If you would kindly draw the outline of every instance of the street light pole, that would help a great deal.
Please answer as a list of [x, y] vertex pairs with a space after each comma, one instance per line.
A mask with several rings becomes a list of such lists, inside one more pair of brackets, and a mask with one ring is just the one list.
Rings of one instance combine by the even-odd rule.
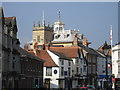
[[109, 46], [106, 41], [104, 45], [102, 48], [105, 56], [106, 62], [106, 90], [108, 90], [108, 56], [110, 47]]

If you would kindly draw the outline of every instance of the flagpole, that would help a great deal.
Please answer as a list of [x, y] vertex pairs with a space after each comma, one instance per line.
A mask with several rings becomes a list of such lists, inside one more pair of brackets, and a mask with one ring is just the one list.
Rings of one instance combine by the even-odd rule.
[[110, 25], [110, 36], [111, 48], [112, 50], [112, 41], [113, 43], [112, 38], [112, 25]]

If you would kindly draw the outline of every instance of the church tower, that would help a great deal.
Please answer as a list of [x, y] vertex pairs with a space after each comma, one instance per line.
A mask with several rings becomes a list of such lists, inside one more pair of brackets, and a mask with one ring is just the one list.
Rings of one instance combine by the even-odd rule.
[[39, 45], [41, 45], [51, 42], [53, 39], [53, 27], [50, 27], [49, 23], [48, 25], [45, 25], [44, 14], [44, 10], [43, 12], [43, 16], [42, 25], [40, 25], [40, 20], [36, 26], [34, 22], [33, 24], [32, 35], [32, 40], [33, 44], [36, 43]]

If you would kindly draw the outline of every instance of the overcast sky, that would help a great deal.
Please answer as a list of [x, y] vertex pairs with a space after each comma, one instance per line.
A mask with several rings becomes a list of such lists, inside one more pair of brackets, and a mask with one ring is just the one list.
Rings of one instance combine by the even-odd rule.
[[44, 2], [46, 3], [40, 2], [18, 2], [14, 3], [10, 2], [4, 2], [2, 3], [4, 11], [4, 16], [8, 17], [12, 16], [16, 16], [17, 20], [18, 30], [18, 36], [20, 40], [22, 48], [26, 42], [28, 42], [32, 40], [32, 25], [35, 20], [36, 25], [38, 21], [42, 22], [42, 11], [44, 8], [45, 17], [45, 21], [46, 23], [50, 22], [52, 25], [56, 20], [57, 22], [57, 18], [58, 14], [57, 13], [59, 9], [61, 12], [61, 21], [65, 23], [65, 29], [73, 29], [80, 30], [80, 33], [84, 34], [84, 35], [92, 44], [89, 46], [96, 49], [106, 41], [109, 43], [110, 43], [110, 34], [109, 36], [110, 30], [110, 25], [114, 26], [113, 27], [113, 44], [116, 44], [118, 41], [118, 3], [116, 2], [63, 2], [59, 3], [51, 2]]

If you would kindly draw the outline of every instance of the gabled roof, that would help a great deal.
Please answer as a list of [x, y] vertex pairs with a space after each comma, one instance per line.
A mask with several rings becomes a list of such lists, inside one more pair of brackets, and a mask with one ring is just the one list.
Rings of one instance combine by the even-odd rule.
[[38, 57], [44, 60], [45, 61], [44, 66], [47, 67], [57, 67], [58, 66], [53, 60], [46, 50], [37, 50], [36, 53], [37, 57]]
[[50, 51], [60, 52], [64, 54], [66, 54], [64, 55], [70, 58], [74, 58], [78, 57], [78, 53], [79, 47], [50, 47]]
[[110, 49], [111, 47], [111, 45], [108, 45], [106, 42], [98, 48], [99, 51], [103, 51], [102, 47], [103, 48], [106, 44]]
[[108, 55], [108, 56], [112, 56], [112, 52], [111, 54], [112, 50], [111, 52], [112, 48], [111, 50], [111, 45], [108, 45], [106, 41], [105, 43], [98, 48], [98, 51], [101, 51], [103, 54], [103, 49], [106, 45], [107, 46], [109, 50]]

